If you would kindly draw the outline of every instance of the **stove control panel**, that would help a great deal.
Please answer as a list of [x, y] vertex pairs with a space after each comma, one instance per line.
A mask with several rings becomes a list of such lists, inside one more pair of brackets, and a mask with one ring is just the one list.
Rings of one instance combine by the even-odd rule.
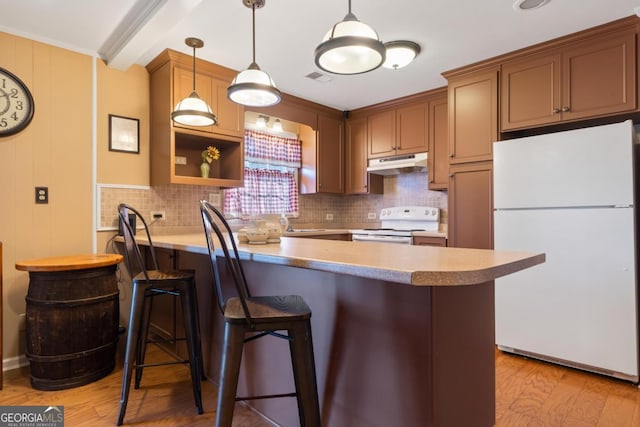
[[385, 208], [381, 210], [380, 217], [381, 220], [394, 220], [417, 221], [439, 221], [440, 212], [439, 208], [418, 206], [408, 206], [404, 207], [397, 207]]

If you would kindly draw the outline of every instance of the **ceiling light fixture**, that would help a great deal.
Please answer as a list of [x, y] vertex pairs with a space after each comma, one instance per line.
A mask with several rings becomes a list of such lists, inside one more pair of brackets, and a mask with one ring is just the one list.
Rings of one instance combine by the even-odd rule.
[[259, 115], [255, 123], [257, 127], [262, 128], [266, 128], [267, 126], [267, 122], [269, 121], [269, 117], [263, 115]]
[[278, 132], [283, 132], [283, 129], [280, 119], [276, 119], [273, 125], [272, 126], [272, 130]]
[[216, 124], [217, 119], [208, 104], [198, 96], [195, 88], [196, 80], [196, 59], [195, 50], [204, 46], [203, 40], [195, 38], [188, 38], [184, 40], [186, 45], [193, 48], [193, 89], [190, 95], [179, 102], [171, 114], [172, 120], [180, 124], [192, 126], [210, 126]]
[[325, 71], [336, 74], [343, 74], [347, 75], [364, 73], [378, 68], [385, 60], [385, 46], [380, 40], [375, 30], [368, 25], [359, 21], [351, 11], [351, 0], [348, 0], [348, 12], [344, 19], [336, 24], [328, 31], [323, 40], [315, 49], [315, 62], [318, 67]]
[[386, 59], [382, 66], [386, 68], [395, 69], [401, 68], [411, 63], [416, 56], [420, 53], [421, 49], [418, 44], [410, 41], [392, 41], [384, 44], [386, 51]]
[[547, 4], [551, 0], [516, 0], [514, 4], [513, 3], [513, 8], [517, 11], [527, 11], [539, 8]]
[[252, 9], [253, 29], [253, 59], [248, 68], [237, 75], [227, 90], [227, 95], [230, 100], [239, 104], [252, 107], [265, 107], [274, 105], [279, 103], [281, 99], [281, 93], [276, 87], [274, 82], [268, 74], [260, 69], [255, 60], [255, 9], [263, 7], [266, 0], [242, 0], [244, 5]]

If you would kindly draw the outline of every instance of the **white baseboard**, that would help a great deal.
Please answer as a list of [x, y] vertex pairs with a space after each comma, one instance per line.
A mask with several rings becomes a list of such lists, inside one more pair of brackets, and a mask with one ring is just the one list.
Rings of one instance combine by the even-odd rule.
[[20, 355], [21, 356], [3, 359], [2, 364], [2, 370], [7, 371], [30, 365], [29, 362], [24, 354]]

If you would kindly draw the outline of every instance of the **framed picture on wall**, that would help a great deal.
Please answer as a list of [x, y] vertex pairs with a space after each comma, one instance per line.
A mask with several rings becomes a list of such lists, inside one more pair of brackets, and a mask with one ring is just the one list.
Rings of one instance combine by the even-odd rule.
[[131, 118], [110, 114], [109, 115], [109, 150], [112, 151], [134, 153], [140, 153], [139, 138], [139, 119]]

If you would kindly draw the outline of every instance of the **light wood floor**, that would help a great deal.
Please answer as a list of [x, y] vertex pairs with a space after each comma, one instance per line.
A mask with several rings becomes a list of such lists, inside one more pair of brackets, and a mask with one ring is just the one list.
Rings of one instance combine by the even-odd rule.
[[[129, 396], [127, 409], [123, 426], [203, 426], [212, 427], [215, 423], [216, 387], [208, 381], [203, 382], [203, 398], [204, 414], [198, 415], [194, 402], [188, 365], [170, 365], [145, 369], [140, 389], [135, 390], [132, 386]], [[0, 405], [41, 405], [64, 406], [65, 427], [90, 427], [115, 426], [118, 413], [122, 375], [122, 357], [117, 357], [116, 369], [106, 377], [96, 382], [84, 386], [58, 391], [41, 391], [30, 388], [29, 367], [5, 372], [3, 388], [0, 392]], [[233, 427], [272, 427], [273, 425], [241, 404], [237, 404], [234, 414]], [[147, 361], [154, 362], [167, 359], [166, 355], [154, 345], [148, 345], [147, 350]]]
[[554, 426], [579, 427], [596, 426], [601, 427], [608, 426], [615, 427], [640, 426], [640, 389], [633, 384], [615, 379], [516, 356], [496, 351], [496, 426], [501, 427], [512, 426], [517, 427], [532, 426], [549, 427]]
[[[553, 426], [581, 427], [586, 426], [610, 426], [615, 427], [640, 426], [640, 389], [631, 384], [601, 376], [511, 355], [496, 351], [496, 418], [498, 427]], [[210, 426], [214, 425], [216, 390], [210, 382], [204, 382], [203, 397], [205, 414], [197, 415], [192, 396], [188, 371], [185, 366], [174, 366], [146, 369], [141, 389], [131, 391], [124, 425], [147, 426]], [[105, 379], [82, 387], [52, 392], [37, 391], [30, 387], [28, 368], [6, 372], [0, 398], [0, 405], [65, 405], [65, 426], [114, 426], [117, 415], [121, 380], [121, 364]], [[239, 404], [234, 417], [234, 427], [268, 427], [272, 425]], [[162, 353], [150, 346], [150, 357]]]

